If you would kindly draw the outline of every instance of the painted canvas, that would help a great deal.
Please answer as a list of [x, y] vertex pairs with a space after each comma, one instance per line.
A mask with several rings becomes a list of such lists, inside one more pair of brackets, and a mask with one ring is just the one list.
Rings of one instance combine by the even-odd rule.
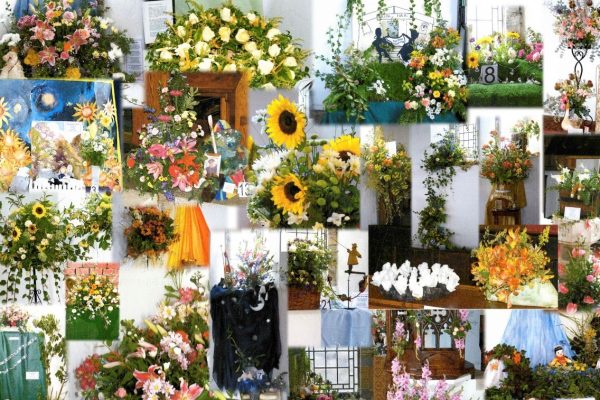
[[[119, 190], [121, 185], [120, 148], [115, 97], [113, 82], [108, 80], [71, 81], [61, 80], [0, 80], [0, 128], [5, 136], [7, 131], [30, 149], [31, 154], [28, 174], [34, 182], [38, 179], [64, 185], [80, 183], [84, 185]], [[13, 166], [13, 174], [23, 167], [22, 163]]]

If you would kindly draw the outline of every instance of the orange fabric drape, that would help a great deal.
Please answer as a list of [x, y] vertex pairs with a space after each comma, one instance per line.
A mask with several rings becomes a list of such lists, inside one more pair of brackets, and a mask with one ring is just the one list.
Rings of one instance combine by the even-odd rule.
[[167, 264], [169, 269], [178, 269], [187, 265], [200, 266], [208, 266], [210, 263], [210, 231], [200, 207], [196, 205], [177, 205], [175, 211], [175, 231], [178, 236], [178, 240], [171, 246]]

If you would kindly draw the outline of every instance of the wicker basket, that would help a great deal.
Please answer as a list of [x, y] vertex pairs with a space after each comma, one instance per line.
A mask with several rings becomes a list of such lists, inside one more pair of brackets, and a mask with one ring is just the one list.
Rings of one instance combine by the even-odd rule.
[[318, 310], [320, 303], [320, 293], [317, 289], [313, 289], [290, 286], [288, 289], [288, 310]]

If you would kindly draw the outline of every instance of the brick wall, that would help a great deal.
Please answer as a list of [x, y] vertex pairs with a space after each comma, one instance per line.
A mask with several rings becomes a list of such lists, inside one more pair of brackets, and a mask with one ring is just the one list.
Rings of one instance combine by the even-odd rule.
[[118, 285], [119, 264], [115, 263], [102, 263], [86, 262], [84, 263], [69, 263], [68, 268], [64, 272], [66, 278], [73, 276], [83, 276], [93, 274], [100, 276], [108, 276], [114, 285]]

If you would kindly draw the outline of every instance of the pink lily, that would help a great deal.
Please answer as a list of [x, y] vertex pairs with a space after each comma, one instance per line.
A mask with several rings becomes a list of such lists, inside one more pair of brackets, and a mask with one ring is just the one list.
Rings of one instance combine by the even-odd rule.
[[[147, 372], [140, 371], [136, 370], [133, 372], [133, 376], [135, 377], [137, 381], [135, 387], [137, 389], [143, 388], [145, 381], [151, 380], [158, 379], [160, 371], [159, 366], [155, 365], [150, 365]], [[158, 369], [158, 372], [155, 371]]]
[[157, 351], [158, 351], [157, 347], [143, 340], [141, 340], [138, 342], [138, 346], [139, 345], [145, 349], [150, 357], [154, 357], [157, 355]]
[[186, 175], [182, 173], [183, 174], [178, 174], [175, 178], [174, 176], [172, 188], [178, 187], [181, 191], [185, 191], [189, 184], [188, 180]]
[[189, 387], [188, 384], [182, 377], [181, 379], [180, 390], [175, 392], [175, 393], [171, 398], [171, 400], [194, 400], [198, 398], [203, 392], [203, 388], [197, 384], [193, 384]]
[[138, 358], [145, 359], [146, 357], [146, 352], [144, 348], [140, 347], [138, 347], [136, 351], [132, 353], [128, 354], [126, 358]]
[[162, 144], [157, 143], [152, 145], [148, 148], [148, 153], [153, 156], [156, 157], [160, 157], [158, 158], [165, 159], [167, 156], [167, 148], [166, 146]]
[[39, 52], [40, 60], [41, 63], [47, 63], [52, 66], [55, 66], [57, 56], [58, 56], [57, 52], [55, 47], [49, 47]]
[[51, 26], [46, 22], [41, 21], [37, 21], [36, 26], [30, 29], [33, 33], [33, 37], [32, 35], [31, 38], [37, 40], [43, 44], [41, 45], [45, 45], [45, 41], [49, 41], [54, 39], [55, 33]]
[[104, 368], [108, 369], [123, 365], [123, 363], [119, 361], [113, 361], [115, 362], [110, 362], [103, 365], [103, 369]]
[[157, 179], [162, 175], [163, 171], [163, 165], [158, 162], [154, 162], [146, 165], [149, 174], [153, 176], [155, 180]]
[[193, 152], [197, 149], [195, 149], [196, 144], [196, 140], [189, 140], [184, 138], [177, 142], [179, 147], [182, 151]]

